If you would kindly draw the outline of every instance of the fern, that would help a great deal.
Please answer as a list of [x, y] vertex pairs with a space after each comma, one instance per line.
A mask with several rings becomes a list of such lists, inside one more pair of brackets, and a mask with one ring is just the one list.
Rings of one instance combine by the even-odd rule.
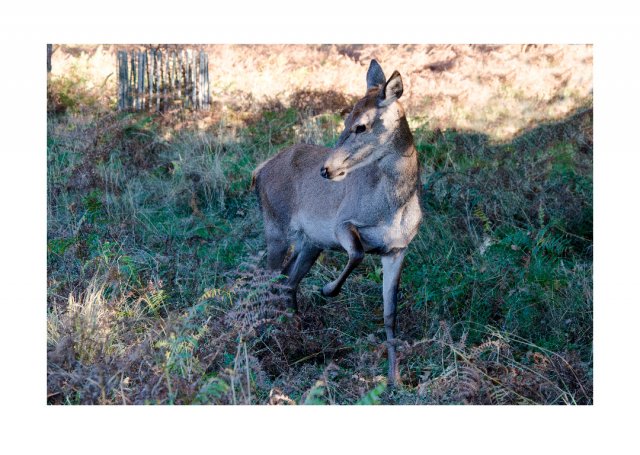
[[538, 233], [535, 242], [535, 246], [533, 249], [533, 253], [541, 252], [554, 257], [563, 255], [568, 250], [570, 243], [564, 235], [551, 230], [551, 225], [542, 228]]
[[456, 367], [456, 385], [458, 397], [464, 401], [480, 396], [486, 380], [483, 375], [483, 371], [476, 364], [464, 364]]
[[541, 204], [540, 203], [538, 210], [538, 222], [540, 227], [542, 227], [546, 224], [544, 223], [545, 217], [545, 213], [544, 206]]
[[162, 289], [154, 290], [146, 294], [143, 299], [146, 302], [148, 311], [153, 315], [158, 315], [161, 308], [163, 308], [168, 298], [167, 293]]
[[213, 378], [203, 385], [200, 389], [194, 400], [194, 404], [208, 404], [225, 396], [231, 387], [223, 380], [219, 378]]
[[358, 405], [378, 405], [381, 401], [381, 397], [382, 393], [386, 390], [387, 386], [386, 381], [382, 381], [372, 389], [362, 396], [355, 404]]
[[479, 206], [474, 209], [473, 214], [482, 222], [485, 233], [490, 233], [492, 229], [491, 228], [491, 223], [489, 219], [480, 206]]
[[325, 392], [326, 389], [324, 381], [317, 381], [315, 385], [308, 391], [305, 399], [303, 403], [305, 405], [326, 405]]

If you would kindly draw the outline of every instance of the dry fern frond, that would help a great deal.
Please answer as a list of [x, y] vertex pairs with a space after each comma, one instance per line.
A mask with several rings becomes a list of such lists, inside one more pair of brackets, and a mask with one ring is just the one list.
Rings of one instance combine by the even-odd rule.
[[239, 336], [245, 339], [256, 335], [258, 329], [265, 324], [277, 321], [281, 317], [291, 314], [287, 309], [288, 297], [288, 289], [278, 281], [278, 275], [252, 265], [247, 272], [242, 272], [231, 288], [234, 297], [233, 308], [225, 315], [225, 322], [234, 329]]

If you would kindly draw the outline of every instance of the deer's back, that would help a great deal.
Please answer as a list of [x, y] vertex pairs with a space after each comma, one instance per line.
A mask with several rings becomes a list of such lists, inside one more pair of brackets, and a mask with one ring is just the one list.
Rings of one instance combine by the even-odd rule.
[[263, 210], [271, 218], [278, 221], [282, 226], [292, 230], [303, 229], [308, 223], [316, 223], [321, 230], [326, 224], [328, 230], [335, 217], [345, 193], [345, 185], [341, 182], [332, 182], [321, 177], [320, 170], [330, 151], [330, 148], [307, 144], [297, 144], [280, 152], [259, 166], [256, 172], [256, 186]]

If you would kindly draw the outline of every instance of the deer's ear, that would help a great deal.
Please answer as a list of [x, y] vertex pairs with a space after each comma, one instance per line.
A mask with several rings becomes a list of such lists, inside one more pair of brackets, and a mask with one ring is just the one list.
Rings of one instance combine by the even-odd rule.
[[378, 103], [379, 106], [382, 107], [390, 104], [401, 97], [403, 93], [403, 86], [402, 79], [400, 73], [396, 70], [385, 84], [380, 92]]
[[367, 90], [368, 90], [377, 86], [385, 84], [386, 79], [383, 71], [381, 67], [378, 62], [374, 59], [372, 59], [368, 70], [366, 79], [367, 83]]

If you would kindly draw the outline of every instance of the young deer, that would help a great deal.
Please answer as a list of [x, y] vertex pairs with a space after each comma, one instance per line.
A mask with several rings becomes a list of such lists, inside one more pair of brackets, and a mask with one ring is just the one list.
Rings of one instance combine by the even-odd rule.
[[[338, 278], [322, 287], [322, 295], [330, 297], [336, 296], [349, 275], [367, 253], [380, 254], [383, 268], [384, 327], [386, 332], [389, 366], [389, 383], [394, 384], [399, 378], [395, 349], [396, 309], [401, 267], [407, 246], [416, 234], [422, 216], [418, 193], [419, 172], [417, 156], [412, 135], [399, 99], [403, 92], [402, 78], [396, 70], [387, 81], [378, 62], [372, 59], [366, 76], [367, 92], [355, 105], [345, 121], [345, 128], [333, 149], [307, 144], [299, 144], [283, 150], [257, 167], [252, 176], [263, 213], [267, 246], [267, 260], [269, 269], [281, 270], [292, 293], [291, 306], [296, 309], [296, 290], [301, 280], [308, 272], [322, 251], [344, 249], [348, 254], [348, 263]], [[295, 246], [290, 259], [284, 264], [285, 257], [292, 242]]]

